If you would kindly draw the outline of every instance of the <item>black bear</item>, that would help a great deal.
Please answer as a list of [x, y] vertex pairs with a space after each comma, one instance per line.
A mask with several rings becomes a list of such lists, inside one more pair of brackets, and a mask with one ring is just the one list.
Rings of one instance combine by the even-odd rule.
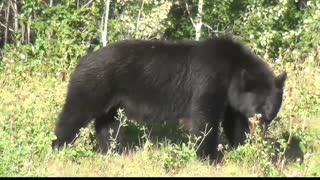
[[231, 144], [241, 143], [243, 137], [248, 128], [247, 119], [258, 113], [262, 115], [262, 121], [268, 123], [276, 116], [281, 106], [283, 89], [286, 78], [286, 72], [276, 77], [267, 64], [249, 51], [240, 43], [228, 38], [213, 38], [208, 40], [198, 41], [182, 41], [178, 42], [131, 40], [122, 41], [111, 44], [81, 58], [71, 77], [65, 104], [56, 125], [55, 132], [57, 139], [53, 141], [53, 148], [59, 148], [66, 143], [71, 143], [81, 127], [85, 126], [94, 119], [98, 142], [102, 151], [106, 151], [108, 147], [105, 141], [107, 129], [115, 122], [116, 113], [118, 108], [123, 108], [128, 118], [142, 122], [155, 123], [166, 121], [176, 122], [180, 119], [190, 119], [190, 132], [196, 136], [201, 136], [203, 131], [207, 129], [208, 134], [202, 141], [197, 152], [199, 157], [205, 157], [214, 158], [217, 150], [218, 123], [223, 119], [223, 126]]

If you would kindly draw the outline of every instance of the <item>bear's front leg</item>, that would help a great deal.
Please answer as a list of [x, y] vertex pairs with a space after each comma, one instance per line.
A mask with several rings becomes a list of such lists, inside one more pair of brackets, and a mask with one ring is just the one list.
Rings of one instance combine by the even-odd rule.
[[[108, 151], [110, 147], [111, 139], [110, 140], [111, 136], [112, 135], [112, 138], [116, 138], [114, 143], [119, 143], [119, 152], [122, 152], [123, 130], [122, 131], [123, 128], [118, 129], [120, 125], [120, 121], [116, 120], [118, 107], [117, 106], [110, 108], [109, 112], [104, 113], [95, 120], [95, 127], [97, 139], [97, 144], [96, 151], [100, 152], [105, 155]], [[110, 135], [110, 129], [114, 129], [113, 130], [114, 133]], [[119, 133], [117, 132], [119, 129]]]
[[201, 137], [196, 144], [198, 157], [202, 158], [207, 158], [211, 161], [217, 158], [218, 131], [219, 127], [219, 123], [222, 113], [223, 115], [225, 105], [224, 104], [223, 95], [205, 93], [205, 94], [199, 96], [194, 98], [192, 103], [191, 112], [191, 134], [197, 137]]
[[245, 117], [242, 113], [235, 111], [232, 107], [228, 106], [224, 115], [223, 121], [222, 124], [223, 130], [231, 146], [231, 147], [236, 148], [240, 145], [246, 144], [245, 143], [246, 137], [246, 133], [249, 133], [249, 123], [248, 118]]

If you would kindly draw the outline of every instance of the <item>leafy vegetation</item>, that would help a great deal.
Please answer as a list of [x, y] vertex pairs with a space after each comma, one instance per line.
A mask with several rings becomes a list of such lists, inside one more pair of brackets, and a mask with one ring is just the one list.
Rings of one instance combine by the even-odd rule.
[[[152, 127], [139, 125], [127, 119], [121, 110], [117, 113], [122, 125], [110, 134], [113, 148], [106, 156], [92, 151], [95, 147], [94, 132], [92, 126], [82, 129], [76, 142], [71, 148], [66, 148], [58, 152], [52, 151], [51, 142], [54, 138], [53, 127], [64, 101], [69, 77], [79, 57], [102, 47], [102, 36], [107, 35], [107, 42], [113, 42], [123, 39], [159, 39], [174, 40], [195, 38], [197, 32], [190, 19], [196, 20], [199, 13], [198, 0], [173, 1], [155, 0], [109, 0], [110, 6], [109, 12], [105, 9], [107, 1], [47, 0], [43, 1], [26, 0], [22, 1], [0, 1], [0, 11], [4, 15], [0, 17], [0, 51], [0, 177], [33, 176], [270, 176], [274, 177], [301, 176], [320, 176], [320, 72], [319, 65], [320, 39], [318, 33], [320, 29], [320, 2], [316, 0], [242, 0], [210, 1], [204, 0], [201, 14], [201, 39], [230, 34], [242, 40], [269, 63], [278, 74], [284, 70], [288, 71], [288, 82], [285, 88], [285, 98], [281, 111], [269, 128], [268, 133], [262, 136], [260, 127], [255, 127], [255, 131], [248, 135], [248, 142], [237, 149], [230, 148], [222, 133], [220, 140], [219, 151], [221, 155], [220, 161], [212, 165], [205, 161], [197, 160], [195, 154], [197, 147], [189, 140], [188, 133], [171, 125]], [[119, 146], [118, 137], [118, 130], [123, 130], [126, 142], [132, 142], [125, 154], [119, 154], [114, 150]], [[107, 34], [100, 33], [105, 21], [108, 28]], [[109, 14], [108, 21], [104, 18], [105, 13]]]

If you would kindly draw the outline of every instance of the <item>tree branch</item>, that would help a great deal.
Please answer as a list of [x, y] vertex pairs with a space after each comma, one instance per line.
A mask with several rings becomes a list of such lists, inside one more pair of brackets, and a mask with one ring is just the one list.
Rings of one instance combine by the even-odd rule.
[[186, 0], [185, 1], [186, 9], [188, 14], [193, 26], [196, 27], [196, 25], [193, 20], [190, 12], [189, 7], [186, 1]]
[[138, 31], [140, 18], [143, 8], [144, 4], [144, 0], [142, 0], [141, 7], [138, 14], [137, 18], [136, 27], [135, 32], [136, 30], [135, 35], [136, 35]]
[[84, 8], [90, 5], [93, 1], [94, 0], [91, 0], [85, 4], [82, 8]]
[[[0, 22], [0, 25], [5, 28], [7, 28], [4, 24]], [[14, 32], [14, 30], [9, 27], [8, 26], [8, 30], [11, 30], [9, 31]]]

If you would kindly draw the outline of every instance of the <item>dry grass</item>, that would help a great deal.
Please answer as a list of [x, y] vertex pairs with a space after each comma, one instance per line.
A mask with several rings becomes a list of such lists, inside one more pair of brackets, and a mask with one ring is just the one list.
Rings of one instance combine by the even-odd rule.
[[[52, 132], [55, 120], [62, 106], [66, 92], [67, 82], [63, 82], [53, 78], [36, 78], [18, 79], [21, 77], [11, 77], [1, 74], [0, 80], [0, 177], [9, 176], [14, 177], [21, 176], [96, 177], [212, 177], [243, 177], [276, 176], [271, 174], [264, 174], [258, 165], [261, 160], [243, 162], [238, 159], [224, 159], [221, 164], [213, 165], [193, 159], [184, 162], [179, 168], [165, 168], [163, 163], [169, 163], [162, 159], [150, 158], [156, 155], [165, 156], [166, 150], [159, 148], [138, 148], [126, 155], [121, 155], [104, 156], [92, 153], [90, 147], [76, 147], [68, 148], [60, 152], [51, 152], [51, 141], [54, 137]], [[293, 72], [289, 73], [289, 82], [286, 88], [287, 98], [280, 114], [282, 118], [280, 123], [274, 129], [276, 135], [293, 128], [294, 133], [294, 128], [302, 128], [302, 134], [296, 134], [306, 144], [304, 153], [305, 159], [304, 164], [289, 163], [285, 165], [281, 176], [319, 176], [320, 148], [320, 125], [319, 112], [320, 100], [318, 96], [320, 91], [320, 74], [318, 69], [313, 71]], [[294, 125], [289, 126], [290, 116]], [[245, 160], [252, 157], [241, 157]], [[289, 110], [296, 102], [294, 107]]]

